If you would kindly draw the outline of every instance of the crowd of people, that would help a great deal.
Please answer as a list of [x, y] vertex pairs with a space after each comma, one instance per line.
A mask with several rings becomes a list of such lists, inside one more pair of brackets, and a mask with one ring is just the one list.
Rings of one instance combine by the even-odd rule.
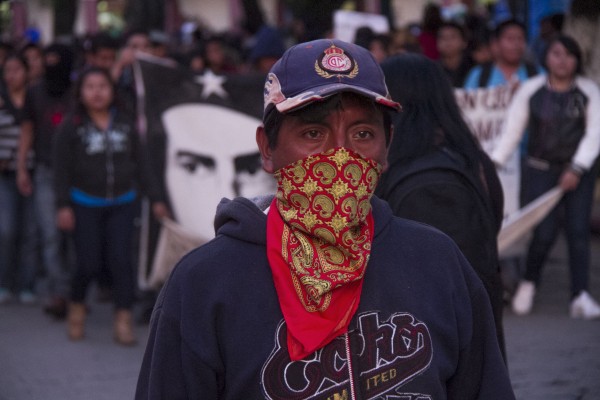
[[[500, 266], [512, 260], [498, 260], [496, 237], [502, 222], [502, 190], [495, 171], [521, 143], [523, 159], [522, 204], [526, 204], [558, 184], [566, 193], [562, 202], [536, 229], [526, 259], [526, 268], [511, 305], [518, 315], [531, 312], [542, 268], [560, 226], [560, 212], [564, 207], [572, 281], [570, 316], [587, 319], [600, 317], [600, 305], [589, 295], [589, 226], [600, 145], [600, 121], [588, 110], [600, 107], [599, 77], [593, 75], [596, 59], [577, 24], [600, 16], [577, 8], [582, 1], [574, 1], [570, 15], [553, 15], [542, 20], [540, 34], [528, 47], [526, 27], [516, 19], [507, 20], [490, 29], [486, 18], [472, 16], [458, 20], [443, 20], [439, 6], [428, 5], [421, 24], [381, 34], [364, 27], [357, 31], [355, 43], [368, 51], [382, 67], [392, 100], [402, 103], [403, 111], [393, 118], [394, 128], [387, 161], [390, 165], [375, 193], [389, 202], [395, 215], [431, 224], [454, 239], [482, 281], [491, 302], [498, 342], [504, 352], [502, 325], [503, 291]], [[179, 44], [162, 32], [129, 31], [121, 39], [102, 32], [71, 43], [1, 45], [0, 49], [1, 85], [0, 96], [0, 303], [42, 304], [44, 311], [55, 318], [66, 318], [70, 340], [83, 339], [89, 285], [95, 281], [99, 298], [115, 300], [114, 332], [116, 341], [127, 346], [136, 343], [132, 311], [138, 292], [134, 277], [134, 223], [142, 196], [151, 199], [153, 215], [158, 220], [171, 215], [165, 193], [154, 177], [137, 134], [133, 63], [140, 52], [175, 61], [197, 74], [267, 74], [296, 40], [281, 29], [264, 26], [250, 37], [242, 38], [197, 31], [193, 43]], [[504, 127], [511, 133], [489, 158], [474, 139], [453, 98], [453, 88], [490, 88], [515, 81], [522, 82]]]

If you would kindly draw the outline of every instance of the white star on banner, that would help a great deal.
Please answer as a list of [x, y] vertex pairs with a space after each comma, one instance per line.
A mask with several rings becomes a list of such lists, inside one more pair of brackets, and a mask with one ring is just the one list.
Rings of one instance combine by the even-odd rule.
[[202, 84], [203, 87], [202, 92], [202, 97], [206, 99], [212, 94], [214, 94], [222, 98], [228, 97], [227, 92], [223, 89], [223, 85], [226, 80], [225, 76], [221, 76], [214, 74], [211, 70], [207, 70], [204, 74], [195, 78], [198, 83]]

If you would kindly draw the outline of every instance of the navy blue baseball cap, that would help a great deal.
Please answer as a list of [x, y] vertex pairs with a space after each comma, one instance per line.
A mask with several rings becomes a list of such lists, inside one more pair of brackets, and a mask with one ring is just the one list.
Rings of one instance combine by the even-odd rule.
[[400, 104], [392, 100], [385, 83], [384, 75], [379, 65], [367, 49], [357, 45], [334, 39], [322, 39], [299, 44], [288, 49], [272, 68], [267, 77], [264, 89], [264, 118], [275, 107], [279, 112], [284, 113], [296, 110], [313, 102], [322, 100], [328, 97], [341, 92], [352, 92], [366, 97], [377, 103], [396, 111], [401, 109]]

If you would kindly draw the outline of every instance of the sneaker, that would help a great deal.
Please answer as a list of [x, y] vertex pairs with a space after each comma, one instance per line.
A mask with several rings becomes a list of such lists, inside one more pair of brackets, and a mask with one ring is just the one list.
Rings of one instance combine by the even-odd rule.
[[33, 292], [29, 291], [22, 291], [19, 295], [19, 301], [21, 304], [28, 305], [33, 305], [37, 302], [37, 298], [35, 294]]
[[514, 313], [518, 315], [526, 315], [530, 313], [532, 308], [534, 295], [536, 290], [534, 282], [524, 280], [520, 282], [512, 301], [512, 308]]
[[12, 294], [11, 293], [9, 290], [4, 288], [0, 288], [0, 304], [6, 304], [10, 302], [12, 298]]
[[571, 318], [582, 318], [588, 320], [598, 318], [600, 318], [600, 306], [591, 296], [587, 291], [582, 291], [577, 297], [573, 299], [570, 305], [570, 314]]

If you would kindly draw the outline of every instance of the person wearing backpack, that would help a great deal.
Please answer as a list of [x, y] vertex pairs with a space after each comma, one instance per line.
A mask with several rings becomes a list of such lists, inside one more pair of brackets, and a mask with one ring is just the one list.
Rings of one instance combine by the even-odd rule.
[[503, 206], [503, 196], [501, 186], [493, 164], [481, 148], [462, 117], [449, 82], [440, 66], [420, 55], [407, 54], [389, 58], [382, 66], [391, 96], [402, 104], [404, 110], [393, 119], [394, 133], [388, 156], [389, 169], [382, 177], [375, 194], [389, 203], [395, 215], [429, 224], [445, 233], [454, 240], [484, 284], [492, 305], [498, 339], [501, 348], [504, 353], [504, 337], [502, 323], [502, 284], [499, 267], [497, 244], [497, 234], [501, 226]]
[[464, 89], [489, 88], [515, 82], [521, 82], [529, 78], [542, 72], [541, 68], [528, 62], [524, 59], [526, 51], [526, 30], [524, 25], [515, 19], [509, 19], [499, 24], [495, 29], [492, 37], [494, 50], [494, 61], [473, 67], [467, 76], [464, 85]]

